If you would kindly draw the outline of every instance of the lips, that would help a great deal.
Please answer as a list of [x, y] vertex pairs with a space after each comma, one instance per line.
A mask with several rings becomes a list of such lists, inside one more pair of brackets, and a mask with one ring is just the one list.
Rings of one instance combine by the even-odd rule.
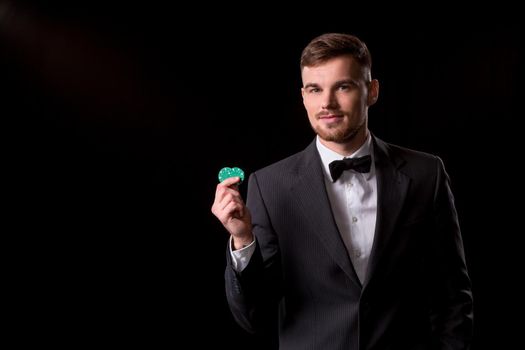
[[339, 120], [343, 118], [343, 115], [341, 114], [323, 114], [318, 117], [319, 120], [330, 122]]

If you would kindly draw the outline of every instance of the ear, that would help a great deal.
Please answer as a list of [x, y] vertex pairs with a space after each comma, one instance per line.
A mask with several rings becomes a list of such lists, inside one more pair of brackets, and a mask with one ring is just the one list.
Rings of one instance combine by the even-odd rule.
[[379, 95], [379, 82], [377, 79], [373, 79], [369, 84], [368, 96], [367, 101], [367, 105], [370, 106], [376, 103], [377, 100]]
[[304, 100], [305, 90], [304, 88], [301, 88], [301, 93], [303, 101]]

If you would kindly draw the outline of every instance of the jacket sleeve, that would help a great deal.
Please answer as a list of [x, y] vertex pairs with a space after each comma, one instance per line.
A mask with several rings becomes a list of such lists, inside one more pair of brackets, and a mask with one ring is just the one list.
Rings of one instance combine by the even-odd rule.
[[277, 236], [272, 227], [266, 206], [255, 173], [249, 177], [248, 185], [247, 204], [252, 217], [252, 227], [256, 242], [256, 249], [247, 266], [242, 272], [236, 272], [233, 268], [229, 249], [227, 253], [227, 264], [225, 274], [226, 297], [231, 311], [237, 323], [250, 333], [265, 333], [274, 331], [277, 324], [277, 316], [278, 304], [281, 297], [281, 285], [280, 262]]
[[470, 280], [468, 275], [460, 229], [449, 178], [441, 160], [437, 156], [437, 173], [434, 194], [434, 233], [432, 237], [429, 281], [432, 293], [430, 298], [432, 330], [435, 335], [435, 343], [433, 348], [446, 350], [466, 349], [470, 347], [473, 330], [473, 303]]

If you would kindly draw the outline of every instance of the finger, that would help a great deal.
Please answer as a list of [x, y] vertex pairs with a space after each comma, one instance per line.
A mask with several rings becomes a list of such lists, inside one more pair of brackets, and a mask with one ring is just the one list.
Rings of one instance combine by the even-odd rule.
[[220, 185], [224, 186], [229, 187], [235, 184], [239, 184], [240, 182], [240, 177], [230, 177], [221, 182]]
[[234, 202], [240, 204], [238, 205], [244, 206], [244, 202], [240, 196], [241, 195], [236, 195], [229, 193], [227, 193], [221, 201], [220, 200], [219, 207], [223, 210], [230, 202]]
[[227, 194], [231, 194], [240, 198], [241, 198], [241, 196], [237, 186], [233, 185], [230, 187], [219, 184], [217, 185], [216, 194], [216, 198], [220, 201], [222, 201]]
[[212, 210], [217, 218], [225, 225], [232, 219], [236, 217], [239, 209], [239, 204], [234, 202], [230, 202], [226, 207], [220, 210], [216, 210], [214, 209]]
[[235, 202], [231, 202], [223, 209], [223, 214], [225, 214], [225, 219], [229, 220], [235, 218], [239, 219], [243, 217], [243, 206], [239, 203]]

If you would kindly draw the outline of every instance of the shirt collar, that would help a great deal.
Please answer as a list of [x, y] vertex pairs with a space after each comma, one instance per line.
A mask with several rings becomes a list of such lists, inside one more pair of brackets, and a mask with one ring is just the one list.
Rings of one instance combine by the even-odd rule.
[[368, 155], [372, 155], [372, 164], [369, 173], [362, 174], [366, 180], [369, 180], [375, 172], [375, 168], [373, 152], [373, 145], [370, 132], [367, 137], [367, 138], [361, 147], [349, 156], [345, 156], [338, 153], [328, 148], [320, 142], [319, 136], [316, 137], [316, 146], [320, 156], [325, 176], [331, 181], [331, 177], [329, 169], [329, 165], [332, 161], [336, 160], [340, 160], [344, 158], [351, 158], [360, 157]]

